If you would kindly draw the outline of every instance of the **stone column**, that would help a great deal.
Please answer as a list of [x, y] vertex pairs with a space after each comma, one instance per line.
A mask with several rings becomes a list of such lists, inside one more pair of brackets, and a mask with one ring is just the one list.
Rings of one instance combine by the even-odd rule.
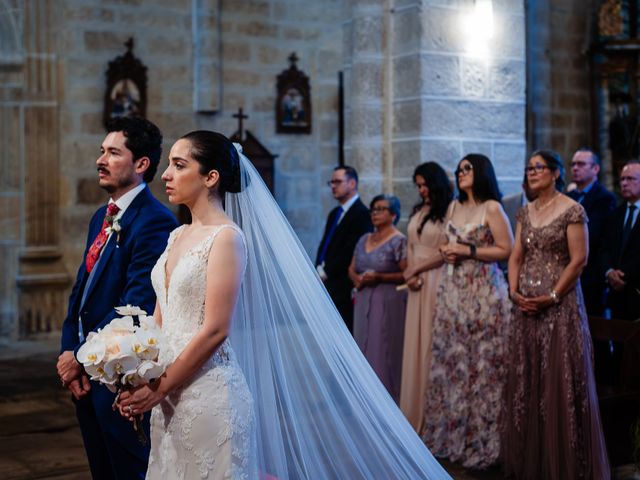
[[18, 253], [21, 244], [22, 206], [23, 193], [21, 172], [22, 168], [22, 121], [20, 101], [22, 94], [22, 87], [24, 59], [22, 41], [22, 10], [0, 2], [0, 143], [1, 147], [0, 152], [0, 193], [0, 337], [15, 337], [17, 332], [17, 291], [15, 283]]
[[59, 245], [59, 173], [57, 61], [54, 23], [56, 16], [56, 2], [52, 0], [32, 0], [24, 4], [24, 49], [25, 53], [23, 114], [24, 118], [24, 158], [23, 163], [24, 181], [24, 243], [20, 253], [17, 280], [19, 292], [19, 335], [23, 337], [59, 328], [64, 317], [66, 299], [65, 290], [70, 280], [61, 261], [62, 255]]
[[360, 192], [365, 202], [384, 189], [385, 183], [385, 168], [389, 155], [389, 127], [391, 126], [389, 76], [389, 55], [387, 37], [389, 30], [389, 2], [385, 0], [352, 0], [346, 9], [350, 19], [345, 25], [345, 68], [346, 130], [345, 163], [356, 168], [360, 176]]
[[[382, 191], [400, 196], [405, 220], [417, 198], [411, 179], [414, 168], [422, 162], [436, 161], [451, 174], [463, 154], [475, 152], [485, 154], [494, 162], [503, 193], [509, 194], [520, 189], [526, 153], [525, 126], [525, 53], [524, 4], [516, 0], [492, 1], [495, 33], [488, 41], [485, 56], [473, 51], [473, 36], [487, 31], [487, 24], [474, 9], [474, 2], [445, 2], [424, 0], [350, 0], [347, 11], [345, 56], [347, 120], [347, 162], [359, 168], [363, 180], [361, 190], [366, 198]], [[473, 22], [464, 23], [473, 14]]]

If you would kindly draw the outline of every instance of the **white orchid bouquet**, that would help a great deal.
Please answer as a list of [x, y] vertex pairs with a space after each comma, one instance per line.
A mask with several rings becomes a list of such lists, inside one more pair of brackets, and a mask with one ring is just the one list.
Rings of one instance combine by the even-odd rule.
[[[150, 383], [164, 373], [166, 366], [159, 362], [159, 353], [165, 344], [165, 340], [153, 317], [147, 315], [145, 311], [136, 306], [127, 305], [115, 308], [116, 312], [123, 317], [113, 319], [109, 324], [95, 332], [90, 332], [81, 348], [77, 351], [77, 360], [83, 364], [85, 370], [92, 380], [103, 384], [111, 391], [119, 394], [121, 390]], [[146, 443], [146, 437], [137, 418], [134, 426], [142, 443]]]

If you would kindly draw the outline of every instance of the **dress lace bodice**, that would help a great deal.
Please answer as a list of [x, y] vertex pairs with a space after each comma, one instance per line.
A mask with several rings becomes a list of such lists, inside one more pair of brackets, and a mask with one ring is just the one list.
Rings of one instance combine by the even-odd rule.
[[528, 207], [520, 210], [516, 216], [521, 225], [521, 240], [523, 248], [524, 262], [519, 274], [519, 291], [526, 296], [544, 295], [551, 291], [565, 267], [570, 262], [570, 256], [566, 231], [568, 223], [585, 223], [587, 219], [585, 211], [579, 203], [570, 207], [547, 224], [539, 227], [534, 227], [531, 223], [528, 212]]
[[[161, 353], [161, 360], [171, 363], [200, 329], [204, 321], [205, 306], [207, 262], [208, 256], [214, 241], [219, 232], [224, 228], [231, 228], [242, 236], [241, 230], [233, 225], [221, 225], [213, 233], [191, 248], [177, 261], [168, 283], [166, 273], [166, 264], [168, 255], [175, 241], [183, 231], [185, 226], [178, 227], [170, 234], [167, 246], [151, 273], [152, 283], [157, 296], [163, 321], [162, 328], [164, 335], [168, 338], [171, 349]], [[216, 351], [209, 363], [220, 363], [229, 359], [230, 350], [227, 339]], [[195, 302], [194, 299], [203, 299]]]
[[[204, 364], [198, 372], [153, 409], [151, 421], [151, 453], [147, 479], [254, 478], [255, 459], [251, 444], [254, 419], [252, 398], [229, 341], [225, 340]], [[166, 275], [167, 254], [185, 227], [180, 227], [171, 233], [167, 247], [152, 271], [151, 278], [158, 300], [162, 317], [162, 329], [167, 341], [167, 347], [160, 350], [160, 361], [171, 364], [201, 329], [205, 319], [206, 278], [209, 253], [216, 237], [223, 228], [232, 228], [244, 239], [242, 232], [233, 225], [220, 225], [212, 234], [190, 249], [179, 258], [168, 281]]]

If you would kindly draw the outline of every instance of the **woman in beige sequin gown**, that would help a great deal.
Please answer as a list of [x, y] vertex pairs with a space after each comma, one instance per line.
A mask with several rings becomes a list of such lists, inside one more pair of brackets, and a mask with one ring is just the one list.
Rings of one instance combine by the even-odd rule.
[[509, 343], [508, 378], [505, 390], [505, 413], [502, 417], [502, 461], [506, 475], [521, 480], [545, 479], [550, 480], [578, 479], [607, 480], [611, 476], [600, 418], [592, 361], [593, 353], [585, 307], [579, 279], [588, 254], [587, 218], [583, 206], [557, 191], [562, 189], [562, 163], [558, 155], [548, 151], [534, 152], [528, 164], [527, 180], [536, 200], [519, 211], [517, 217], [516, 244], [509, 261], [510, 295], [514, 303], [513, 331]]
[[409, 290], [406, 314], [400, 404], [401, 409], [416, 432], [420, 433], [423, 424], [424, 412], [424, 397], [428, 382], [431, 355], [432, 325], [437, 287], [440, 281], [441, 268], [443, 261], [438, 247], [447, 242], [443, 221], [453, 194], [451, 184], [442, 168], [436, 162], [428, 162], [418, 166], [415, 170], [413, 179], [422, 201], [415, 206], [408, 227], [408, 266], [404, 274]]

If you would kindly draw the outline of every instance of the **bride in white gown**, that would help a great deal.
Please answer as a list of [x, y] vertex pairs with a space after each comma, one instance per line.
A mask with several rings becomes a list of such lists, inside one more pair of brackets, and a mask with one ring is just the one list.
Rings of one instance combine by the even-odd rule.
[[168, 168], [163, 175], [170, 201], [188, 206], [193, 222], [175, 230], [153, 271], [152, 281], [158, 299], [154, 315], [172, 346], [160, 354], [170, 365], [164, 375], [152, 384], [120, 395], [119, 412], [129, 417], [151, 411], [151, 452], [147, 479], [420, 479], [450, 479], [425, 447], [370, 368], [343, 323], [291, 227], [247, 158], [224, 135], [200, 130], [182, 137], [171, 149]]

